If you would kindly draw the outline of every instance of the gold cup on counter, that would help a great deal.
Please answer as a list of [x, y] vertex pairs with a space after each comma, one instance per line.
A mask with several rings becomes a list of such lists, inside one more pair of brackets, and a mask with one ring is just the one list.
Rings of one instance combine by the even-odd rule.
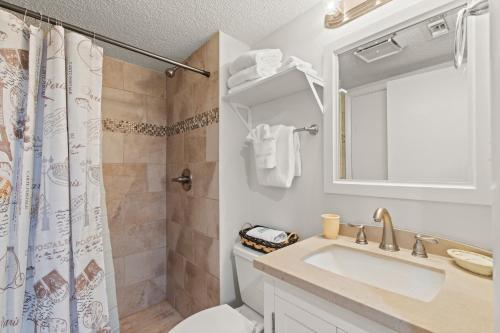
[[331, 239], [335, 239], [338, 237], [340, 225], [340, 216], [336, 214], [333, 214], [329, 213], [327, 214], [323, 214], [321, 215], [323, 228], [323, 236], [326, 238]]

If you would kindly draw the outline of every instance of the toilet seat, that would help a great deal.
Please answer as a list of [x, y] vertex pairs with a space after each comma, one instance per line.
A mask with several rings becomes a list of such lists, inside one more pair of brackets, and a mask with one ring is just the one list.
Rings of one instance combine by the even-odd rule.
[[226, 304], [225, 304], [207, 309], [197, 313], [187, 318], [181, 322], [170, 331], [170, 333], [192, 333], [196, 332], [211, 333], [250, 333], [254, 332], [255, 323], [245, 317], [236, 310]]

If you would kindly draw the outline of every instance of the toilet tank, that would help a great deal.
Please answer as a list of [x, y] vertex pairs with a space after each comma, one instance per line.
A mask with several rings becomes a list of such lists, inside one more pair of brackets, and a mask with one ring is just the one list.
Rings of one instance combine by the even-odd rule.
[[233, 252], [235, 260], [237, 277], [240, 293], [243, 303], [262, 315], [264, 312], [264, 284], [263, 273], [253, 267], [253, 260], [258, 257], [264, 255], [264, 254], [243, 246], [242, 244], [236, 243], [233, 248]]

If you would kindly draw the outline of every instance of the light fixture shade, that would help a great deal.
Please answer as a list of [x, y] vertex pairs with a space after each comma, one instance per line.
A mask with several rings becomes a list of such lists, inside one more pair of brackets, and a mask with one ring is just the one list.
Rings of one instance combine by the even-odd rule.
[[332, 0], [327, 3], [324, 22], [326, 28], [333, 29], [341, 26], [347, 23], [356, 18], [361, 16], [382, 5], [391, 1], [392, 0], [364, 0], [359, 4], [353, 7], [346, 10], [344, 0]]
[[329, 27], [334, 26], [341, 25], [344, 19], [344, 1], [342, 0], [330, 0], [332, 1], [328, 1], [326, 6], [325, 13], [325, 27]]

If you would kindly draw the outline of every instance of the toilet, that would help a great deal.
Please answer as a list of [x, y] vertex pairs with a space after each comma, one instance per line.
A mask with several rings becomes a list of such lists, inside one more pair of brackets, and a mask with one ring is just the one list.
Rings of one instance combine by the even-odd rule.
[[253, 267], [253, 260], [264, 254], [245, 247], [239, 243], [234, 245], [233, 250], [236, 266], [237, 278], [243, 306], [235, 309], [226, 304], [213, 307], [199, 312], [185, 319], [173, 328], [169, 333], [193, 333], [197, 332], [210, 333], [259, 333], [263, 332], [263, 309], [264, 305], [263, 274]]

